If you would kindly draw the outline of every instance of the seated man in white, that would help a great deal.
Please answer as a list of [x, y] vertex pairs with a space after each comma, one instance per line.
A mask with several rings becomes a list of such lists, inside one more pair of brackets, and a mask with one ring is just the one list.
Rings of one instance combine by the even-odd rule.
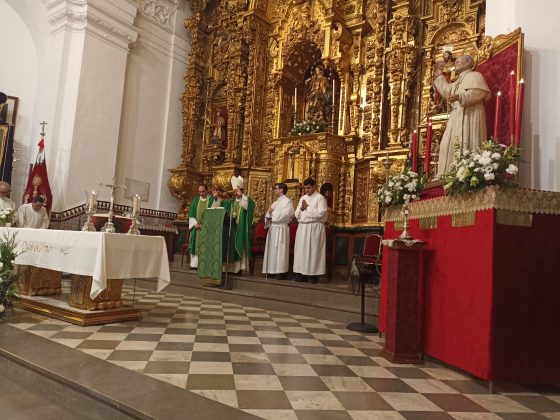
[[40, 196], [35, 196], [30, 203], [21, 205], [18, 210], [18, 227], [24, 228], [47, 229], [49, 225], [50, 221], [46, 208], [44, 206], [44, 199]]

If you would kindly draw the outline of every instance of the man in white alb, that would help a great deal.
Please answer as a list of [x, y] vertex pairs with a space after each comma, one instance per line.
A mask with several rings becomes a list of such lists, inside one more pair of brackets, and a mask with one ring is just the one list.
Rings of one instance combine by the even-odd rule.
[[318, 283], [318, 276], [326, 274], [326, 242], [325, 223], [328, 217], [326, 199], [316, 191], [316, 185], [313, 179], [309, 178], [304, 181], [304, 189], [306, 194], [300, 198], [298, 205], [295, 211], [295, 216], [299, 223], [296, 235], [294, 251], [294, 263], [293, 272], [301, 275], [295, 280], [302, 282], [307, 281], [313, 283]]
[[18, 227], [24, 228], [47, 229], [49, 225], [50, 221], [46, 208], [44, 206], [44, 199], [40, 196], [35, 196], [30, 203], [21, 205], [18, 210]]
[[265, 216], [266, 223], [269, 230], [266, 241], [262, 272], [270, 275], [282, 280], [289, 269], [289, 223], [294, 213], [294, 208], [292, 200], [285, 195], [289, 189], [285, 183], [277, 183], [274, 187], [274, 193], [278, 198], [270, 207]]

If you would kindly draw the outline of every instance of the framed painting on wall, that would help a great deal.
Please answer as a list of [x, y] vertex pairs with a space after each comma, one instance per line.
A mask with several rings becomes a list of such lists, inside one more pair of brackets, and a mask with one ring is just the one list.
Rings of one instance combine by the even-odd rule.
[[18, 104], [19, 98], [11, 96], [7, 96], [7, 99], [5, 103], [0, 105], [0, 124], [15, 125], [17, 114]]

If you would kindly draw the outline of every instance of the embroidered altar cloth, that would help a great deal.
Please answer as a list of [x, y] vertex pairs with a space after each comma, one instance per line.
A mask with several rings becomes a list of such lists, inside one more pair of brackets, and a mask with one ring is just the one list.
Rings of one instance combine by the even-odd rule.
[[148, 278], [158, 278], [157, 288], [159, 292], [170, 283], [170, 275], [165, 242], [163, 237], [116, 234], [111, 233], [17, 228], [0, 228], [0, 237], [16, 234], [17, 249], [18, 255], [14, 263], [21, 265], [27, 265], [92, 277], [93, 279], [90, 296], [93, 300], [103, 290], [107, 287], [107, 279]]

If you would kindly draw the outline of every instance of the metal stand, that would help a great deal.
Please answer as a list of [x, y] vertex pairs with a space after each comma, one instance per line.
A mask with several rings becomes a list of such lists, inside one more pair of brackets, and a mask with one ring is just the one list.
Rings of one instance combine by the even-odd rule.
[[137, 220], [135, 215], [133, 215], [131, 225], [127, 233], [128, 234], [136, 235], [140, 235], [141, 234], [140, 230], [137, 225]]
[[104, 225], [101, 230], [101, 232], [111, 233], [115, 233], [116, 231], [115, 227], [112, 221], [113, 216], [113, 212], [111, 210], [108, 214], [108, 219], [106, 223]]
[[95, 227], [92, 221], [91, 222], [91, 218], [93, 214], [92, 212], [87, 212], [87, 219], [83, 226], [82, 225], [81, 231], [85, 231], [94, 232], [96, 231]]
[[379, 331], [374, 325], [365, 323], [365, 280], [360, 275], [361, 289], [361, 322], [357, 323], [358, 322], [351, 323], [347, 325], [347, 329], [357, 332], [366, 333], [375, 333]]
[[228, 233], [226, 263], [226, 269], [224, 279], [224, 283], [222, 287], [222, 289], [227, 290], [231, 290], [231, 287], [228, 280], [229, 266], [230, 261], [229, 260], [230, 251], [231, 237], [231, 226], [233, 217], [233, 205], [232, 203], [232, 208], [230, 208], [229, 215], [229, 222]]

